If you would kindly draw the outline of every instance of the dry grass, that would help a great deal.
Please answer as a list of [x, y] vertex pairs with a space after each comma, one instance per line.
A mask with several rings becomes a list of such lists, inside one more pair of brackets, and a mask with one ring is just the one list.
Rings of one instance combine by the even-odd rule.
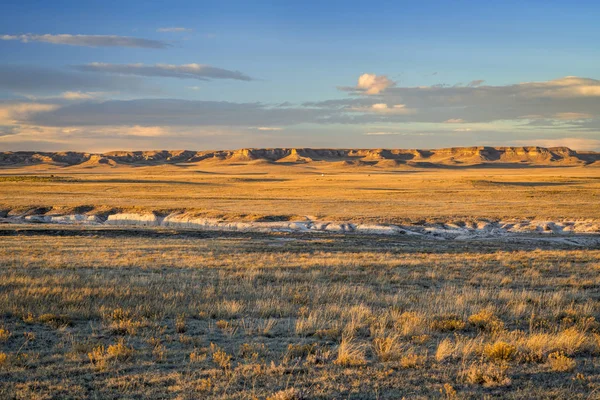
[[561, 372], [570, 372], [574, 370], [576, 366], [576, 361], [560, 352], [553, 352], [548, 357], [548, 363], [552, 371]]
[[592, 398], [600, 386], [600, 316], [598, 250], [548, 247], [536, 243], [421, 241], [410, 238], [224, 234], [200, 235], [155, 231], [145, 234], [135, 231], [61, 229], [59, 234], [43, 230], [32, 233], [5, 230], [0, 240], [0, 398], [36, 397], [61, 398], [215, 398], [234, 399], [261, 398], [448, 398]]
[[340, 366], [349, 367], [355, 367], [365, 365], [367, 361], [365, 356], [366, 346], [363, 344], [358, 343], [351, 337], [344, 337], [341, 342], [338, 348], [337, 353], [337, 357], [333, 363]]
[[5, 170], [1, 172], [26, 178], [33, 173], [38, 179], [0, 180], [0, 209], [26, 209], [33, 206], [61, 209], [96, 209], [100, 212], [115, 209], [162, 211], [185, 208], [209, 216], [251, 220], [273, 216], [301, 218], [306, 215], [342, 220], [389, 222], [516, 217], [525, 218], [536, 216], [542, 219], [600, 219], [600, 211], [596, 205], [600, 185], [597, 168], [461, 168], [354, 169], [333, 169], [312, 165], [261, 165], [240, 163], [214, 166], [205, 165], [94, 169], [35, 167]]

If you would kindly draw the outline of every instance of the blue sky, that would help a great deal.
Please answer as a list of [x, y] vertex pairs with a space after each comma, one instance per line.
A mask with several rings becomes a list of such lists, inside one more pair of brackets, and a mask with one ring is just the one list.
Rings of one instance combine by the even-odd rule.
[[137, 1], [26, 1], [2, 6], [0, 17], [0, 150], [88, 150], [180, 148], [198, 149], [279, 146], [286, 147], [434, 147], [484, 145], [544, 145], [600, 150], [600, 53], [598, 48], [600, 4], [590, 1], [527, 1], [479, 2], [472, 1], [372, 2], [333, 1], [321, 2], [215, 2], [189, 1], [159, 2]]

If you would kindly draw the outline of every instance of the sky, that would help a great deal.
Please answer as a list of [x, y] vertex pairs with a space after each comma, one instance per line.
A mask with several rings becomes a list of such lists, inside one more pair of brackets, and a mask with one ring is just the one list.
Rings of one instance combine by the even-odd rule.
[[16, 1], [0, 6], [0, 151], [91, 151], [171, 149], [209, 150], [252, 147], [431, 148], [462, 146], [567, 146], [574, 149], [600, 151], [600, 3], [596, 1], [391, 1], [387, 2], [319, 1], [103, 1]]

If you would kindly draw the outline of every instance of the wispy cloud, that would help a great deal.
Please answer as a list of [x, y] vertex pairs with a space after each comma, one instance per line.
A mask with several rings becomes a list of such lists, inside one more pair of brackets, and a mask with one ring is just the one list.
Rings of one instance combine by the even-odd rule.
[[48, 97], [44, 95], [60, 92], [117, 91], [140, 91], [143, 86], [141, 79], [136, 77], [108, 76], [101, 74], [91, 74], [68, 70], [18, 65], [0, 65], [0, 90], [6, 90], [21, 94], [34, 94], [38, 97]]
[[406, 115], [415, 114], [416, 110], [408, 108], [403, 104], [397, 104], [389, 106], [385, 103], [376, 103], [366, 107], [355, 107], [348, 110], [363, 112], [371, 112], [383, 114], [391, 114]]
[[513, 142], [514, 145], [537, 145], [543, 147], [568, 147], [575, 150], [600, 150], [600, 139], [566, 137], [568, 138], [539, 139], [519, 140]]
[[219, 79], [232, 79], [236, 80], [249, 81], [254, 79], [238, 71], [234, 71], [202, 64], [186, 64], [182, 65], [162, 64], [149, 65], [141, 64], [111, 64], [94, 62], [89, 64], [75, 66], [76, 70], [90, 72], [102, 72], [106, 73], [155, 77], [169, 77], [183, 79], [196, 79], [200, 80]]
[[190, 28], [180, 27], [161, 27], [163, 28], [159, 28], [155, 31], [163, 33], [168, 32], [191, 32], [194, 30]]
[[170, 46], [167, 42], [149, 39], [111, 35], [84, 35], [62, 34], [21, 34], [19, 35], [0, 35], [0, 40], [11, 41], [19, 41], [23, 43], [36, 42], [65, 45], [93, 47], [128, 47], [145, 48], [162, 49]]
[[280, 127], [257, 127], [256, 129], [260, 131], [281, 131], [284, 129]]
[[371, 136], [387, 136], [391, 135], [404, 136], [431, 136], [432, 134], [433, 133], [416, 132], [412, 132], [392, 131], [376, 131], [372, 132], [368, 132], [364, 135]]

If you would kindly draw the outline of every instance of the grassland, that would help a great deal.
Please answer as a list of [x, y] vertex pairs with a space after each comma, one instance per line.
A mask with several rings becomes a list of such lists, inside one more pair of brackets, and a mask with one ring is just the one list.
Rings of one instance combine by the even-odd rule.
[[315, 216], [322, 219], [393, 223], [478, 218], [600, 219], [600, 169], [586, 167], [429, 169], [425, 168], [348, 168], [322, 169], [309, 165], [280, 166], [240, 163], [231, 165], [127, 167], [82, 169], [70, 167], [40, 169], [36, 167], [4, 169], [0, 171], [0, 209], [21, 211], [36, 207], [61, 210], [80, 209], [100, 212], [114, 209], [157, 211], [184, 210], [238, 220], [278, 216], [282, 217]]
[[360, 236], [220, 233], [71, 227], [4, 226], [0, 231], [0, 398], [217, 398], [248, 399], [353, 398], [357, 399], [510, 397], [515, 398], [597, 398], [600, 390], [600, 297], [600, 250], [521, 243], [427, 241], [409, 238], [373, 238]]
[[25, 215], [101, 214], [127, 211], [163, 213], [181, 211], [230, 221], [311, 219], [382, 224], [514, 219], [600, 222], [600, 169], [589, 165], [442, 165], [435, 168], [378, 161], [360, 164], [315, 161], [278, 163], [263, 160], [203, 161], [195, 163], [115, 164], [113, 157], [91, 166], [86, 162], [69, 166], [53, 164], [3, 165], [0, 171], [0, 223], [0, 275], [0, 399], [110, 398], [245, 399], [359, 399], [600, 398], [600, 250], [597, 233], [523, 233], [508, 237], [485, 236], [443, 241], [408, 235], [202, 231], [114, 226], [26, 224]]

